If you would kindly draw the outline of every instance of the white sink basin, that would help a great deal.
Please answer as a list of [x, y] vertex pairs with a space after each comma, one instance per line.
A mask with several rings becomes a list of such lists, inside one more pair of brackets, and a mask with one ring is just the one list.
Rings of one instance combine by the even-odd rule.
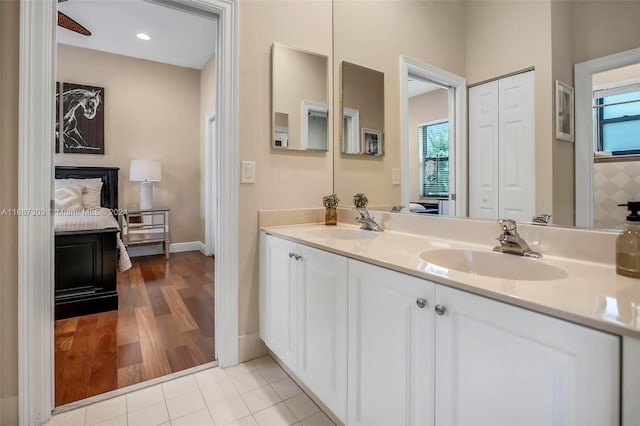
[[329, 239], [346, 240], [354, 240], [371, 239], [376, 237], [378, 233], [373, 231], [368, 231], [359, 229], [339, 228], [331, 228], [327, 227], [327, 229], [320, 229], [309, 231], [309, 235], [311, 236]]
[[436, 249], [421, 252], [419, 256], [422, 260], [435, 266], [465, 273], [490, 277], [513, 280], [544, 281], [566, 278], [568, 274], [563, 269], [543, 263], [540, 260], [502, 253], [455, 249]]

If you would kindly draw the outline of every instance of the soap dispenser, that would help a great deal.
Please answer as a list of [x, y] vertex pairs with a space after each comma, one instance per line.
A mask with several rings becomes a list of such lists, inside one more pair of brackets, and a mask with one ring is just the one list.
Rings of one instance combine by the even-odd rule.
[[629, 202], [626, 204], [621, 204], [618, 206], [627, 206], [628, 210], [627, 218], [624, 229], [621, 234], [617, 237], [616, 244], [616, 272], [621, 275], [636, 278], [640, 278], [640, 215], [637, 214], [640, 209], [640, 201]]

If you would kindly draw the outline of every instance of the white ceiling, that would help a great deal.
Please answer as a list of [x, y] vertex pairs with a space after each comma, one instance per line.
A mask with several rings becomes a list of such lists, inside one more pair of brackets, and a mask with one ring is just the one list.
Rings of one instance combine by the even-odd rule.
[[[191, 68], [200, 69], [205, 65], [213, 53], [216, 40], [216, 22], [214, 18], [172, 8], [142, 0], [69, 0], [58, 4], [59, 10], [87, 28], [93, 34], [87, 37], [57, 26], [57, 37], [59, 43], [92, 49]], [[151, 41], [142, 41], [135, 36], [139, 33], [145, 33], [151, 36]]]
[[432, 83], [417, 79], [413, 77], [409, 77], [408, 82], [408, 94], [409, 98], [415, 97], [426, 93], [440, 89], [444, 89], [443, 87]]

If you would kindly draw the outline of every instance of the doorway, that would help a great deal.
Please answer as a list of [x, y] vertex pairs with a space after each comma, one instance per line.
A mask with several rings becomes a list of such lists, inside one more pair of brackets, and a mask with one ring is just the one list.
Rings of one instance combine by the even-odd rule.
[[212, 136], [201, 128], [210, 126], [204, 109], [215, 108], [215, 45], [217, 17], [152, 2], [85, 2], [72, 0], [59, 4], [59, 10], [90, 31], [89, 37], [74, 25], [57, 25], [57, 101], [54, 192], [56, 207], [54, 218], [55, 244], [55, 403], [56, 407], [200, 367], [212, 367], [215, 361], [213, 257], [205, 255], [214, 242], [207, 239], [206, 230], [215, 235], [215, 210], [200, 211], [208, 195], [192, 182], [209, 177], [204, 186], [209, 192], [215, 185], [212, 161], [200, 160], [204, 150], [213, 161]]
[[417, 213], [453, 216], [467, 216], [466, 107], [466, 79], [449, 72], [405, 56], [400, 56], [401, 70], [401, 183], [402, 203], [409, 211], [413, 210]]
[[[598, 164], [608, 168], [609, 162], [615, 158], [601, 160], [603, 154], [595, 154], [598, 150], [598, 122], [594, 118], [595, 111], [600, 111], [602, 106], [594, 105], [594, 84], [594, 75], [640, 63], [640, 49], [634, 49], [583, 62], [575, 65], [575, 128], [576, 133], [575, 144], [575, 180], [576, 184], [575, 197], [576, 226], [593, 228], [595, 220], [595, 208], [594, 185], [595, 181], [594, 158], [598, 156]], [[616, 216], [601, 214], [598, 218], [598, 226], [615, 226]], [[621, 93], [610, 92], [605, 94], [616, 96]], [[629, 200], [621, 200], [621, 204]], [[621, 162], [615, 161], [619, 166]], [[623, 105], [631, 105], [629, 102]], [[596, 102], [598, 98], [596, 93]]]
[[[217, 148], [216, 165], [220, 179], [216, 184], [219, 188], [219, 214], [215, 218], [217, 230], [220, 223], [225, 223], [225, 228], [215, 238], [215, 246], [218, 259], [224, 259], [214, 271], [215, 281], [216, 348], [221, 366], [237, 365], [237, 261], [234, 255], [237, 245], [237, 174], [236, 111], [234, 106], [237, 87], [237, 60], [234, 53], [237, 48], [237, 2], [221, 0], [204, 0], [189, 2], [180, 2], [180, 6], [217, 15], [219, 24], [215, 49], [219, 59], [216, 65], [217, 88], [215, 101], [218, 119], [216, 140], [227, 141]], [[53, 399], [53, 296], [54, 290], [53, 269], [53, 224], [44, 216], [24, 216], [19, 219], [20, 238], [19, 257], [19, 354], [21, 361], [19, 368], [19, 416], [23, 424], [40, 424], [50, 417]], [[21, 7], [21, 63], [20, 96], [27, 101], [21, 103], [19, 172], [20, 176], [19, 206], [48, 211], [53, 195], [53, 145], [50, 141], [54, 126], [54, 110], [48, 107], [55, 101], [55, 27], [57, 7], [56, 2], [44, 3], [22, 2]]]

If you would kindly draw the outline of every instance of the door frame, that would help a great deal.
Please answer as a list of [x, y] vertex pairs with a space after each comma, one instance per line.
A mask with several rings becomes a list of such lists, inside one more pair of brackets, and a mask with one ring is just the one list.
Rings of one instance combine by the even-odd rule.
[[[53, 219], [49, 212], [53, 197], [54, 159], [51, 141], [54, 127], [54, 102], [56, 67], [57, 2], [39, 2], [20, 0], [20, 42], [18, 200], [18, 210], [25, 213], [18, 217], [18, 337], [19, 414], [20, 425], [27, 426], [44, 423], [50, 418], [54, 403], [54, 357], [53, 338], [54, 316], [54, 242]], [[216, 183], [219, 188], [219, 213], [215, 219], [217, 258], [215, 273], [215, 337], [220, 367], [238, 364], [238, 160], [237, 126], [238, 118], [237, 90], [238, 70], [238, 0], [174, 0], [184, 7], [203, 10], [218, 16], [218, 24], [216, 46], [216, 109], [217, 113], [216, 140], [228, 142], [218, 144], [217, 167], [219, 178]]]
[[409, 138], [409, 110], [408, 79], [410, 74], [449, 87], [448, 91], [449, 95], [448, 115], [450, 127], [454, 129], [454, 144], [450, 146], [450, 157], [455, 158], [455, 172], [450, 177], [450, 192], [453, 187], [452, 198], [450, 195], [450, 202], [454, 203], [455, 208], [449, 210], [451, 216], [467, 217], [467, 162], [466, 158], [467, 148], [467, 125], [466, 121], [467, 111], [466, 102], [467, 94], [466, 79], [450, 72], [401, 54], [400, 59], [400, 104], [401, 144], [401, 204], [408, 207], [410, 201], [410, 178], [409, 167], [410, 161]]
[[637, 48], [575, 64], [574, 68], [575, 74], [575, 179], [575, 225], [581, 227], [593, 227], [594, 192], [593, 188], [594, 180], [594, 135], [592, 106], [593, 102], [593, 84], [592, 75], [598, 73], [625, 66], [640, 63], [640, 48]]

